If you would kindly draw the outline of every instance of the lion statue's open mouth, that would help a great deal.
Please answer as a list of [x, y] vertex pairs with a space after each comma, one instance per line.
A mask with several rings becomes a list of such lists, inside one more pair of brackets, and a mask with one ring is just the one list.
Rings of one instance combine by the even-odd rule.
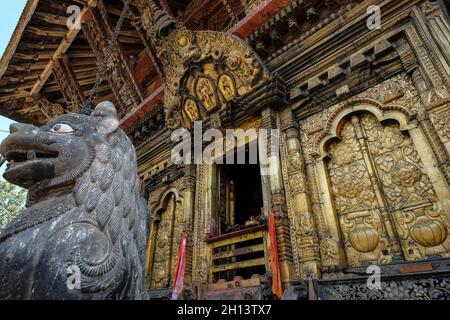
[[88, 139], [99, 139], [98, 134], [95, 130], [95, 118], [77, 114], [67, 114], [56, 118], [43, 127], [37, 127], [26, 124], [13, 124], [10, 128], [11, 133], [1, 144], [0, 151], [8, 163], [4, 178], [10, 182], [30, 190], [30, 198], [37, 202], [42, 194], [50, 193], [57, 187], [73, 187], [76, 178], [88, 168], [95, 154], [94, 145]]
[[2, 148], [6, 159], [8, 161], [4, 177], [7, 180], [15, 184], [26, 188], [31, 186], [35, 183], [41, 181], [42, 179], [49, 178], [54, 174], [53, 169], [55, 165], [55, 161], [59, 155], [59, 151], [50, 149], [42, 150], [45, 148], [28, 145], [26, 140], [21, 140], [22, 143], [10, 137], [11, 138], [5, 140]]

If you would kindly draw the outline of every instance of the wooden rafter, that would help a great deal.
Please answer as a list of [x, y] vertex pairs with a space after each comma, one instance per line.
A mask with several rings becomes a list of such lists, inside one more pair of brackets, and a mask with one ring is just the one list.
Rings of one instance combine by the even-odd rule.
[[[119, 106], [120, 112], [124, 113], [138, 105], [143, 100], [140, 90], [135, 81], [130, 69], [120, 41], [118, 40], [111, 53], [108, 71], [104, 77], [108, 82]], [[98, 64], [102, 62], [107, 49], [114, 29], [107, 9], [103, 1], [99, 0], [96, 8], [90, 8], [85, 18], [85, 22], [82, 27], [83, 32], [96, 56]]]
[[54, 72], [55, 78], [65, 99], [66, 104], [72, 112], [78, 111], [81, 106], [85, 101], [85, 97], [83, 93], [79, 83], [75, 75], [67, 55], [63, 55], [59, 60], [54, 62]]
[[[72, 43], [80, 32], [80, 29], [69, 29], [65, 35], [58, 48], [53, 55], [49, 62], [40, 76], [38, 80], [33, 87], [30, 92], [31, 96], [37, 94], [42, 88], [52, 73], [53, 63], [59, 59], [69, 48]], [[90, 6], [95, 8], [97, 0], [89, 0], [88, 5], [83, 8], [81, 12], [81, 18], [83, 19]]]
[[163, 9], [168, 12], [169, 15], [174, 16], [174, 13], [171, 8], [167, 1], [168, 0], [160, 0], [160, 3]]
[[17, 48], [22, 37], [24, 31], [31, 19], [38, 5], [39, 0], [29, 0], [22, 14], [14, 32], [10, 41], [1, 59], [0, 64], [0, 77], [2, 77], [7, 68], [10, 61]]

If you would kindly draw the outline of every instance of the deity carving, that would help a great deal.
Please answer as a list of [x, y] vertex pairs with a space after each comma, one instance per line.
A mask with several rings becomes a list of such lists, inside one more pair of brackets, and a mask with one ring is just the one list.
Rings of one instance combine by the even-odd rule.
[[199, 119], [200, 116], [199, 113], [198, 109], [197, 104], [192, 98], [188, 98], [185, 100], [184, 109], [185, 111], [191, 121], [195, 121]]
[[175, 194], [171, 193], [162, 201], [167, 204], [157, 213], [159, 221], [154, 224], [153, 232], [156, 234], [151, 238], [155, 239], [153, 245], [155, 249], [152, 257], [150, 257], [150, 284], [151, 288], [167, 288], [171, 286], [177, 263], [178, 257], [178, 250], [179, 242], [182, 236], [183, 220], [183, 214], [182, 203], [176, 200]]
[[217, 106], [217, 100], [216, 96], [215, 89], [210, 79], [203, 77], [201, 77], [197, 80], [196, 91], [197, 96], [207, 111], [211, 111], [215, 109]]
[[223, 74], [219, 79], [219, 88], [226, 101], [229, 101], [233, 99], [236, 95], [236, 91], [235, 86], [233, 80], [229, 75], [225, 74]]
[[450, 140], [450, 106], [445, 106], [445, 108], [443, 111], [437, 112], [432, 116], [433, 122], [439, 135], [444, 142]]

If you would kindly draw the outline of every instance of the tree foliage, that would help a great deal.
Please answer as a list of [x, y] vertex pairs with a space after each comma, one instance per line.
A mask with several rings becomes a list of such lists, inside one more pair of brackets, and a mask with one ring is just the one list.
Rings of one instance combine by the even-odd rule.
[[18, 215], [20, 211], [24, 209], [26, 198], [26, 190], [23, 189], [11, 184], [4, 180], [0, 178], [0, 228], [4, 227], [7, 224]]

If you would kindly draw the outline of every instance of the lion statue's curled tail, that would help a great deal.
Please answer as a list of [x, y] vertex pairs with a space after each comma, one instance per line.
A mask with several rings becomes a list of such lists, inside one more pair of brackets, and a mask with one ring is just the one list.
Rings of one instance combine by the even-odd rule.
[[5, 179], [29, 190], [26, 209], [0, 232], [0, 299], [148, 299], [145, 283], [145, 258], [149, 232], [150, 214], [144, 200], [140, 196], [140, 185], [137, 170], [135, 149], [125, 133], [120, 129], [115, 107], [111, 102], [103, 102], [97, 106], [91, 115], [67, 114], [57, 117], [42, 127], [15, 123], [10, 129], [11, 133], [2, 143], [0, 151], [8, 161], [8, 167], [4, 175]]

